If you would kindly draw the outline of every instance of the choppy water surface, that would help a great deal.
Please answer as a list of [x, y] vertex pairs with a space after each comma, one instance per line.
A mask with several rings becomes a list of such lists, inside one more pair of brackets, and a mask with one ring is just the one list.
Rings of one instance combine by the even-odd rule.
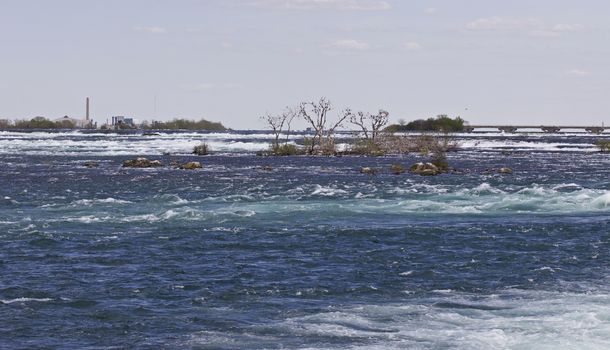
[[[592, 151], [595, 137], [584, 135], [462, 135], [463, 151], [449, 155], [450, 164], [464, 172], [433, 177], [388, 173], [391, 163], [407, 165], [426, 159], [418, 155], [365, 158], [258, 157], [247, 151], [265, 149], [268, 135], [257, 133], [195, 134], [176, 133], [153, 136], [64, 133], [4, 133], [0, 138], [0, 348], [47, 348], [356, 349], [606, 349], [610, 347], [610, 182], [608, 175], [610, 156]], [[200, 170], [120, 168], [122, 161], [139, 154], [166, 162], [200, 160], [205, 166]], [[222, 153], [203, 157], [188, 155], [191, 147], [204, 139]], [[385, 170], [378, 176], [358, 173], [362, 165]], [[513, 167], [513, 175], [487, 173], [486, 168]], [[99, 168], [82, 167], [83, 161], [99, 161]]]

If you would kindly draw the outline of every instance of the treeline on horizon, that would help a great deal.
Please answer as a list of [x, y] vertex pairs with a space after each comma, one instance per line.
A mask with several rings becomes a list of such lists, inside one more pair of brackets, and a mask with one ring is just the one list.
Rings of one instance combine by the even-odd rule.
[[143, 129], [163, 130], [201, 130], [222, 131], [227, 129], [222, 123], [218, 122], [213, 122], [203, 119], [198, 120], [198, 121], [180, 118], [176, 118], [170, 121], [161, 121], [145, 122], [141, 125]]
[[71, 120], [52, 121], [43, 117], [36, 117], [29, 120], [17, 120], [11, 123], [9, 120], [0, 120], [0, 129], [73, 129], [77, 127]]
[[[413, 131], [420, 132], [460, 132], [464, 131], [465, 121], [461, 117], [451, 118], [446, 115], [439, 115], [439, 116], [426, 119], [419, 119], [406, 123], [392, 124], [383, 129], [385, 132], [409, 132]], [[176, 118], [169, 121], [155, 121], [151, 122], [145, 121], [139, 127], [143, 129], [156, 130], [200, 130], [223, 131], [228, 129], [221, 123], [209, 121], [205, 119], [193, 120], [182, 118]], [[41, 117], [36, 117], [29, 120], [17, 120], [13, 122], [4, 119], [0, 120], [0, 129], [74, 129], [79, 127], [69, 120], [54, 121]], [[118, 129], [127, 129], [132, 127], [128, 125], [121, 125]]]
[[435, 118], [421, 119], [415, 120], [408, 123], [394, 124], [390, 125], [384, 129], [384, 131], [391, 132], [408, 132], [412, 131], [431, 132], [443, 132], [447, 133], [452, 132], [460, 132], [464, 131], [465, 120], [460, 117], [450, 118], [446, 115], [440, 115]]
[[[173, 130], [199, 130], [222, 131], [227, 129], [219, 122], [212, 122], [204, 119], [196, 120], [192, 120], [181, 118], [177, 118], [170, 121], [158, 121], [148, 122], [146, 121], [137, 127], [144, 129]], [[13, 122], [6, 119], [0, 119], [0, 129], [74, 129], [79, 128], [74, 122], [67, 120], [53, 121], [43, 117], [37, 117], [27, 120], [17, 120]], [[121, 124], [116, 128], [125, 129], [136, 128], [136, 126], [130, 126], [126, 124]], [[109, 129], [103, 125], [101, 129]]]

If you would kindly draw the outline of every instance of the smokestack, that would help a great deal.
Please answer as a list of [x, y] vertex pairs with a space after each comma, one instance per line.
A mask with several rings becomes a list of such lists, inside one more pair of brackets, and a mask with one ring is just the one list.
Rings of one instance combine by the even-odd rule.
[[90, 120], [89, 107], [89, 97], [87, 97], [86, 100], [86, 120], [88, 121]]

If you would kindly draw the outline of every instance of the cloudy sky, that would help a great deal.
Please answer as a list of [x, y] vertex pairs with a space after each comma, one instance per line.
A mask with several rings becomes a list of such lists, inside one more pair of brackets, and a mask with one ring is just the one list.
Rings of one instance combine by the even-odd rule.
[[85, 97], [91, 96], [94, 119], [101, 122], [113, 115], [133, 116], [139, 119], [204, 118], [221, 122], [232, 128], [262, 128], [259, 115], [278, 112], [287, 105], [327, 96], [339, 110], [348, 106], [358, 110], [388, 109], [394, 122], [400, 118], [408, 120], [440, 114], [459, 115], [472, 123], [555, 124], [610, 124], [610, 2], [601, 0], [196, 0], [0, 0], [0, 117], [13, 119], [41, 115], [51, 118], [66, 115], [83, 116]]

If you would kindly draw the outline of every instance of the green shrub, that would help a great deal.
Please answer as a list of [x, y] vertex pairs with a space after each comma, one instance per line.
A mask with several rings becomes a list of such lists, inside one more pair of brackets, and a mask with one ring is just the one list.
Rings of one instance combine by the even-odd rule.
[[431, 163], [435, 165], [441, 171], [445, 171], [449, 170], [449, 165], [446, 156], [444, 152], [437, 152], [432, 155], [431, 159]]
[[610, 152], [610, 140], [598, 140], [597, 142], [596, 140], [596, 145], [600, 150], [602, 152]]
[[208, 144], [204, 142], [202, 144], [195, 146], [192, 153], [198, 155], [208, 155], [210, 150]]
[[365, 155], [380, 156], [386, 153], [382, 147], [376, 142], [370, 139], [359, 139], [350, 147], [347, 153], [357, 155]]
[[292, 144], [283, 144], [281, 145], [272, 146], [271, 148], [271, 152], [273, 155], [280, 156], [289, 156], [301, 154], [302, 152], [296, 145]]

